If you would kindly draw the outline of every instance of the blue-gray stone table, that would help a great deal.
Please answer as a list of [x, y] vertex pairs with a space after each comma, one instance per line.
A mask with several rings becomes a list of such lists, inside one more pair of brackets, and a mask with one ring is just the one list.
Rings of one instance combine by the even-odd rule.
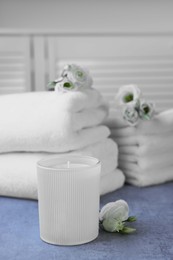
[[116, 233], [108, 233], [101, 230], [97, 239], [87, 244], [76, 246], [57, 246], [48, 244], [42, 241], [39, 236], [38, 209], [38, 201], [10, 198], [4, 197], [0, 197], [0, 260], [69, 260], [74, 260], [78, 259], [83, 260], [96, 259], [117, 260], [138, 260], [142, 259], [157, 260], [161, 259], [168, 260], [173, 259], [173, 182], [166, 184], [143, 188], [139, 188], [128, 185], [117, 191], [101, 197], [101, 206], [111, 201], [122, 199], [126, 200], [130, 206], [130, 215], [136, 215], [138, 220], [131, 224], [138, 229], [136, 233], [129, 235], [123, 235]]

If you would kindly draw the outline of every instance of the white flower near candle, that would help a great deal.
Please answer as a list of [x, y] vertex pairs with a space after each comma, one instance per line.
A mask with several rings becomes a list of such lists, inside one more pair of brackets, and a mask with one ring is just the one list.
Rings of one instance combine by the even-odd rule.
[[126, 86], [122, 86], [119, 90], [116, 96], [116, 99], [119, 105], [124, 105], [128, 103], [135, 102], [136, 102], [140, 99], [141, 95], [141, 92], [139, 88], [135, 85], [124, 85]]
[[114, 218], [123, 221], [127, 220], [129, 215], [129, 208], [127, 202], [123, 200], [117, 200], [119, 201], [111, 202], [109, 203], [104, 206], [101, 210], [99, 216], [99, 218], [101, 221], [107, 218]]
[[154, 113], [154, 107], [153, 103], [151, 103], [147, 102], [143, 100], [140, 102], [139, 115], [142, 120], [149, 120], [153, 117]]
[[135, 231], [136, 229], [129, 227], [125, 226], [125, 223], [128, 222], [132, 222], [136, 221], [136, 217], [129, 217], [129, 208], [127, 202], [123, 200], [119, 200], [117, 201], [108, 203], [102, 208], [99, 215], [100, 225], [105, 231], [112, 232], [117, 232], [129, 234]]

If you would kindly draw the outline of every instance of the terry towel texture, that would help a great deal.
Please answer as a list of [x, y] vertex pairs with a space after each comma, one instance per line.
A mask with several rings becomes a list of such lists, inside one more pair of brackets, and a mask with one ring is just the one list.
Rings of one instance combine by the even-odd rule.
[[[37, 161], [43, 158], [55, 156], [58, 154], [40, 153], [24, 153], [11, 153], [1, 154], [0, 167], [0, 195], [26, 198], [37, 199], [37, 180], [36, 165]], [[76, 154], [92, 156], [96, 157], [100, 160], [102, 165], [100, 194], [102, 195], [106, 193], [117, 189], [123, 186], [125, 177], [121, 171], [117, 169], [117, 154], [118, 152], [116, 143], [112, 139], [107, 139], [102, 142], [92, 145], [71, 153], [65, 153], [68, 159], [68, 154]]]
[[67, 152], [73, 150], [79, 149], [83, 147], [100, 141], [109, 136], [110, 132], [108, 128], [101, 124], [107, 115], [108, 111], [108, 107], [104, 102], [101, 95], [94, 89], [81, 91], [72, 91], [61, 95], [54, 92], [37, 92], [5, 95], [0, 96], [0, 152], [27, 151], [33, 151], [37, 152], [41, 151], [52, 152]]
[[18, 94], [13, 94], [0, 96], [0, 191], [0, 195], [29, 198], [33, 199], [37, 199], [37, 182], [36, 165], [37, 161], [45, 157], [63, 154], [67, 156], [72, 153], [82, 155], [92, 156], [100, 159], [102, 165], [100, 195], [120, 188], [124, 183], [124, 174], [119, 170], [117, 170], [118, 152], [117, 145], [113, 140], [109, 139], [110, 131], [108, 127], [103, 123], [108, 114], [108, 107], [99, 92], [93, 89], [87, 89], [80, 91], [70, 91], [62, 94], [54, 92], [37, 92]]
[[107, 124], [111, 129], [111, 137], [117, 142], [119, 149], [119, 167], [122, 169], [126, 176], [126, 181], [132, 184], [139, 186], [145, 186], [158, 184], [173, 180], [173, 109], [172, 109], [156, 115], [152, 120], [148, 121], [141, 121], [138, 125], [134, 127], [128, 126], [124, 120], [118, 116], [116, 116], [115, 120], [111, 119], [107, 120]]
[[[140, 134], [147, 135], [153, 134], [155, 135], [168, 132], [173, 131], [173, 108], [169, 110], [165, 111], [155, 115], [153, 119], [148, 121], [143, 121], [141, 120], [140, 122], [137, 126], [133, 127], [129, 126], [127, 122], [121, 117], [123, 116], [119, 114], [118, 110], [115, 110], [114, 115], [106, 119], [105, 120], [105, 124], [111, 128], [111, 132], [117, 136], [121, 136], [120, 137], [124, 136]], [[116, 131], [113, 130], [117, 129], [116, 130]]]

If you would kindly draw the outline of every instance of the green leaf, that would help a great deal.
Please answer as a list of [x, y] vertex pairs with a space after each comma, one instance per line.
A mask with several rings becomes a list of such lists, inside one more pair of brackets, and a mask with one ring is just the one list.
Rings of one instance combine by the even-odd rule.
[[138, 219], [134, 216], [131, 216], [125, 221], [129, 222], [133, 222], [137, 220]]
[[122, 221], [112, 218], [106, 218], [105, 220], [104, 218], [102, 225], [104, 229], [105, 230], [109, 232], [120, 232], [118, 231], [123, 230], [124, 226], [124, 223]]
[[146, 120], [150, 120], [151, 119], [149, 115], [144, 115], [144, 119]]
[[120, 232], [120, 233], [125, 234], [130, 234], [135, 232], [136, 230], [136, 229], [129, 227], [125, 226]]
[[56, 87], [54, 86], [58, 83], [54, 81], [52, 81], [48, 83], [48, 87]]

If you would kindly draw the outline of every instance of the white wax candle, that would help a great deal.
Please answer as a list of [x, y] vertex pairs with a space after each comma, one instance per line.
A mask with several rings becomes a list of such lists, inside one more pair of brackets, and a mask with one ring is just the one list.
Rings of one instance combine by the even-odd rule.
[[62, 156], [58, 156], [54, 158], [46, 159], [38, 162], [38, 187], [39, 209], [40, 231], [40, 235], [43, 240], [49, 243], [63, 245], [74, 245], [88, 242], [94, 239], [98, 236], [99, 224], [99, 200], [100, 178], [100, 172], [101, 166], [99, 160], [95, 158], [84, 156], [73, 156], [75, 155], [68, 156], [64, 155]]
[[58, 169], [59, 169], [74, 168], [72, 169], [77, 168], [82, 168], [89, 167], [89, 165], [85, 164], [78, 163], [80, 164], [76, 163], [73, 163], [69, 161], [66, 162], [68, 163], [59, 164], [54, 166], [53, 168]]

